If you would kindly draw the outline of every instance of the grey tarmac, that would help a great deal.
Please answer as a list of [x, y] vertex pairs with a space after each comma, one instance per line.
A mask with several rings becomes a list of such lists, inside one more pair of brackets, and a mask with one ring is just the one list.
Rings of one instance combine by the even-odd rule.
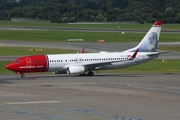
[[67, 75], [45, 74], [27, 74], [23, 79], [18, 75], [0, 75], [0, 118], [3, 120], [50, 120], [57, 120], [61, 119], [66, 120], [132, 120], [179, 120], [180, 116], [180, 87], [179, 89], [180, 84], [179, 77], [180, 79], [180, 74], [172, 73], [166, 73], [156, 74], [152, 73], [146, 74], [131, 74], [125, 73], [109, 74], [105, 74], [99, 73], [92, 77], [87, 76]]

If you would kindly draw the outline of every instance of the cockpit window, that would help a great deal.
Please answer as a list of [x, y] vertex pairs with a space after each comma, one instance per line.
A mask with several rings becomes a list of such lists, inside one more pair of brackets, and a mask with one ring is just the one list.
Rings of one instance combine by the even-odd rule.
[[20, 63], [20, 60], [17, 60], [13, 61], [13, 63], [18, 64]]

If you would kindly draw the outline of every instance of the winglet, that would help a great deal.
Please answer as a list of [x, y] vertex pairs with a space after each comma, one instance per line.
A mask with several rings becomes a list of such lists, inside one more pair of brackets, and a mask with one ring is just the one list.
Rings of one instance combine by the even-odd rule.
[[82, 48], [82, 51], [81, 49], [80, 53], [84, 53], [84, 48]]
[[139, 49], [138, 48], [132, 56], [131, 59], [132, 59], [136, 58], [136, 56], [138, 52]]

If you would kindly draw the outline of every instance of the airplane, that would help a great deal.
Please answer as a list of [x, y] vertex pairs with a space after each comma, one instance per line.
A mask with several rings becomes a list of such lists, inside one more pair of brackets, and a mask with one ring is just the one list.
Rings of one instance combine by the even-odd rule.
[[92, 76], [94, 75], [93, 71], [95, 70], [99, 70], [114, 69], [123, 68], [132, 66], [147, 62], [158, 57], [158, 56], [163, 53], [156, 52], [157, 45], [159, 40], [161, 30], [162, 22], [161, 20], [157, 20], [150, 29], [138, 45], [133, 48], [120, 52], [111, 52], [89, 53], [84, 53], [84, 49], [82, 54], [51, 54], [35, 55], [19, 57], [12, 62], [6, 65], [6, 69], [13, 71], [17, 74], [21, 74], [22, 79], [26, 75], [23, 73], [42, 72], [52, 72], [56, 74], [74, 74], [85, 75], [86, 71], [88, 76]]

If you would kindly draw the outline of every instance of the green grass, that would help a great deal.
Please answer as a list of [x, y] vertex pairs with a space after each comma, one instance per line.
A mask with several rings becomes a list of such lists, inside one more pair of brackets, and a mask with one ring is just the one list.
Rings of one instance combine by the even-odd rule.
[[135, 66], [134, 66], [127, 68], [112, 70], [103, 70], [102, 73], [125, 73], [123, 72], [128, 73], [178, 73], [180, 72], [180, 68], [179, 63], [180, 65], [180, 60], [168, 60], [165, 62], [164, 62], [161, 60], [154, 60], [150, 61], [146, 63]]
[[[18, 22], [4, 21], [0, 21], [0, 26], [23, 26], [40, 27], [56, 27], [73, 28], [109, 28], [118, 29], [116, 28], [120, 27], [120, 29], [142, 29], [147, 30], [153, 25], [151, 24], [139, 24], [137, 23], [133, 24], [133, 22], [129, 22], [125, 24], [123, 22], [119, 23], [115, 23], [99, 24], [72, 24], [56, 23], [51, 23], [35, 22]], [[179, 30], [180, 26], [180, 24], [163, 24], [162, 30]]]
[[[167, 62], [162, 62], [162, 60], [153, 60], [151, 61], [150, 61], [146, 63], [135, 66], [134, 66], [127, 68], [120, 69], [106, 70], [101, 70], [98, 72], [103, 73], [180, 73], [180, 65], [179, 67], [180, 60], [167, 60]], [[14, 72], [10, 71], [5, 68], [6, 64], [7, 64], [11, 61], [0, 61], [0, 74], [14, 74]]]
[[[16, 40], [31, 41], [35, 41], [54, 42], [67, 42], [68, 39], [83, 39], [84, 42], [97, 42], [97, 40], [102, 39], [106, 41], [104, 42], [140, 42], [140, 40], [144, 37], [145, 33], [125, 33], [123, 36], [121, 33], [117, 33], [99, 32], [88, 32], [66, 31], [29, 31], [15, 30], [17, 31], [11, 30], [0, 30], [0, 39], [5, 40]], [[160, 42], [176, 42], [174, 41], [180, 42], [180, 34], [161, 34], [160, 38]]]
[[[80, 51], [81, 50], [67, 50], [63, 49], [49, 48], [40, 48], [24, 47], [14, 47], [4, 46], [0, 46], [0, 56], [7, 56], [22, 55], [29, 55], [44, 54], [59, 54], [72, 53], [76, 53]], [[38, 51], [30, 51], [34, 49], [41, 49]], [[40, 51], [41, 50], [43, 51]]]

